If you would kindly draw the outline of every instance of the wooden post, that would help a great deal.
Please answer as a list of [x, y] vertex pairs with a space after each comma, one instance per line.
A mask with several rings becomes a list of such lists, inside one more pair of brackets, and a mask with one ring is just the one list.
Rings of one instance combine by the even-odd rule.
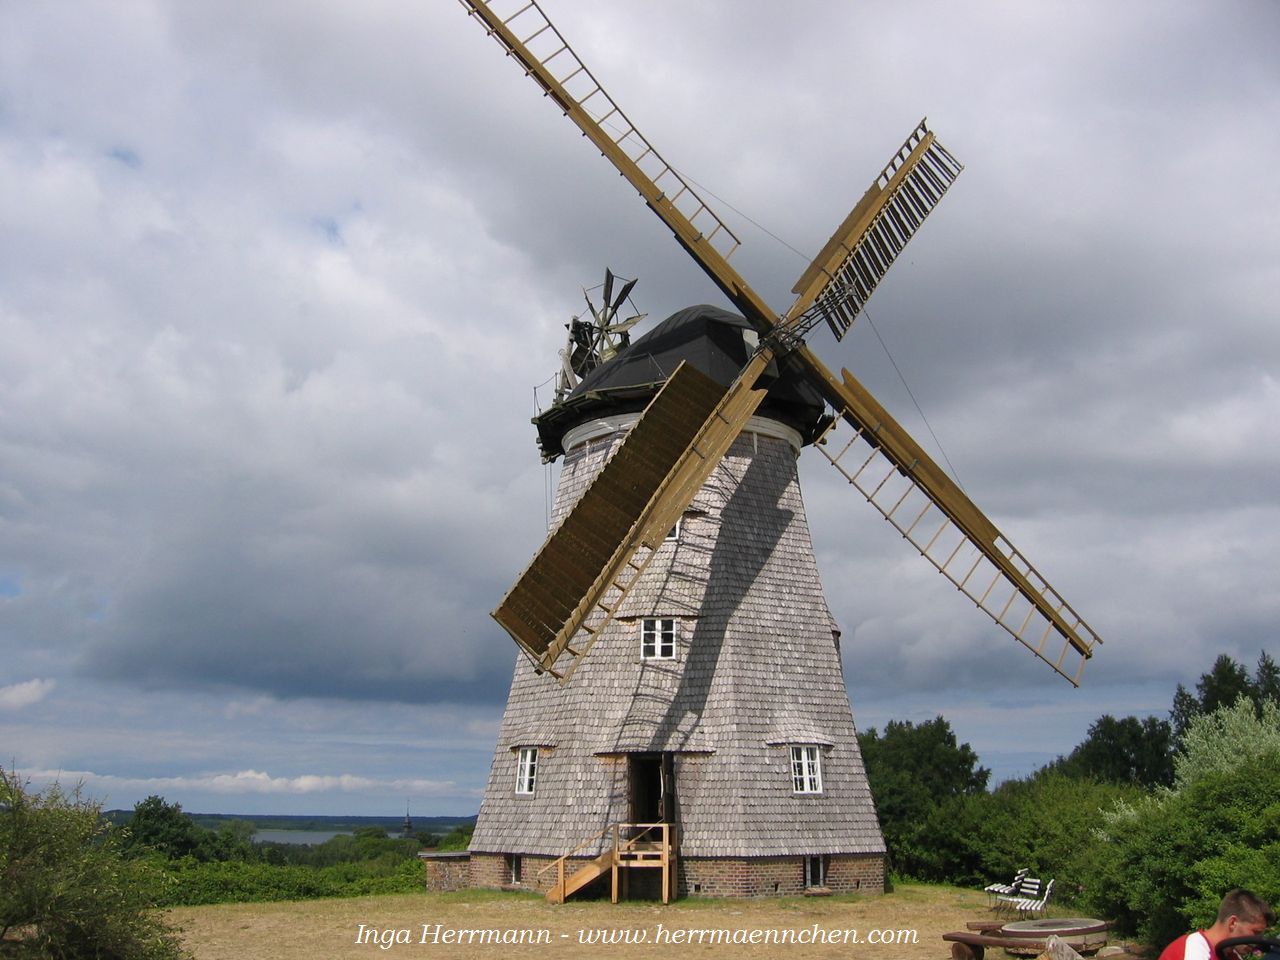
[[674, 900], [678, 895], [678, 879], [679, 873], [678, 860], [675, 854], [675, 850], [678, 845], [678, 826], [671, 823], [668, 827], [668, 855], [671, 863], [670, 876], [670, 897]]
[[661, 856], [662, 870], [662, 901], [664, 905], [669, 904], [670, 866], [670, 848], [668, 840], [668, 825], [664, 823], [661, 826], [662, 848]]
[[619, 827], [615, 822], [613, 829], [611, 875], [611, 902], [616, 905], [619, 900], [618, 884], [619, 876], [619, 863], [618, 859], [619, 849]]

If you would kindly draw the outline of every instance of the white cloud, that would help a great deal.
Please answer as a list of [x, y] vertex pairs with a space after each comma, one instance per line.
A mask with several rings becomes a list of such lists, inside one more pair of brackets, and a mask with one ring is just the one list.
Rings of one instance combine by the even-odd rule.
[[[128, 772], [112, 788], [311, 798], [454, 782], [459, 796], [482, 781], [514, 650], [486, 615], [541, 539], [543, 482], [528, 423], [531, 387], [551, 374], [563, 324], [605, 266], [641, 278], [636, 302], [654, 318], [719, 295], [625, 184], [456, 4], [290, 5], [142, 2], [15, 6], [0, 44], [0, 486], [0, 654], [11, 677], [44, 677], [0, 689], [8, 717], [59, 690], [57, 727], [38, 716], [16, 737], [32, 765]], [[1280, 180], [1243, 173], [1236, 184], [1213, 174], [1280, 148], [1280, 128], [1255, 121], [1278, 96], [1271, 7], [1238, 8], [1232, 18], [1141, 1], [1119, 15], [1098, 0], [1058, 7], [977, 2], [944, 10], [878, 1], [874, 34], [860, 28], [858, 10], [769, 4], [547, 1], [548, 12], [624, 109], [670, 161], [803, 249], [816, 250], [922, 112], [968, 169], [874, 297], [875, 319], [979, 504], [1109, 642], [1086, 672], [1081, 713], [1125, 710], [1120, 681], [1192, 682], [1223, 648], [1254, 658], [1276, 613], [1276, 489], [1279, 345], [1273, 302], [1280, 252], [1267, 212], [1280, 207]], [[827, 592], [848, 637], [850, 681], [943, 690], [958, 676], [989, 682], [1019, 653], [833, 478], [802, 466]], [[803, 260], [728, 213], [746, 241], [733, 261], [766, 298], [784, 303]], [[814, 340], [830, 365], [847, 364], [896, 415], [911, 407], [862, 321], [843, 344]], [[360, 751], [325, 753], [363, 711]], [[140, 690], [204, 707], [136, 710]], [[438, 780], [397, 780], [403, 768], [434, 771]], [[146, 742], [149, 755], [95, 748]], [[347, 773], [281, 775], [289, 765]]]
[[137, 793], [189, 792], [196, 791], [227, 795], [358, 793], [410, 794], [422, 797], [458, 794], [459, 789], [456, 783], [418, 778], [377, 778], [348, 774], [304, 774], [290, 777], [274, 776], [262, 771], [244, 770], [231, 773], [212, 773], [172, 777], [125, 777], [85, 770], [23, 771], [23, 775], [35, 782], [81, 783], [91, 790]]
[[45, 699], [56, 688], [56, 681], [49, 679], [32, 679], [32, 680], [0, 687], [0, 710], [20, 710], [33, 705]]

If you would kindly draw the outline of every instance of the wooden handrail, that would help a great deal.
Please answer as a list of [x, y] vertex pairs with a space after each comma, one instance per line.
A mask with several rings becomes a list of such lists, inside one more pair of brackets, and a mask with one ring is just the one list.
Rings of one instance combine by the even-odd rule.
[[611, 830], [615, 829], [617, 825], [607, 826], [596, 834], [586, 840], [582, 841], [568, 852], [556, 860], [550, 863], [537, 872], [539, 876], [571, 857], [581, 849], [601, 838]]
[[621, 823], [614, 826], [619, 831], [628, 829], [643, 828], [639, 834], [626, 840], [621, 847], [615, 846], [615, 849], [624, 849], [631, 848], [657, 827], [661, 830], [663, 843], [665, 843], [669, 825], [665, 823], [654, 823], [650, 824], [636, 823]]
[[[555, 895], [555, 902], [563, 902], [566, 897], [566, 877], [565, 864], [573, 855], [612, 832], [612, 847], [606, 854], [597, 856], [596, 863], [600, 863], [600, 856], [608, 856], [613, 875], [613, 901], [617, 903], [617, 875], [619, 867], [648, 866], [661, 866], [663, 871], [663, 903], [668, 902], [669, 886], [669, 866], [672, 862], [673, 825], [666, 823], [613, 823], [582, 842], [538, 871], [538, 877], [555, 867], [556, 880], [548, 899]], [[656, 842], [651, 837], [656, 830], [661, 837], [656, 843], [659, 850], [659, 859], [655, 862], [644, 857], [639, 844]], [[632, 830], [639, 830], [635, 836], [623, 839], [622, 832]], [[638, 860], [624, 860], [622, 854], [635, 854]]]

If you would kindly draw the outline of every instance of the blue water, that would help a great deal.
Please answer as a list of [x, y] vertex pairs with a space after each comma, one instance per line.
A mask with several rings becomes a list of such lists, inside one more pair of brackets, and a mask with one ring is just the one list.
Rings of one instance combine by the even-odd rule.
[[272, 842], [281, 843], [318, 845], [338, 835], [350, 835], [351, 831], [301, 830], [279, 829], [263, 829], [255, 832], [253, 836], [253, 842]]

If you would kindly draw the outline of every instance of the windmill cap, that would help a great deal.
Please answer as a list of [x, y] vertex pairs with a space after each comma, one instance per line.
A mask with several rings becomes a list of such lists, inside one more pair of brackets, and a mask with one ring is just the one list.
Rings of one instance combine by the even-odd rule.
[[[733, 381], [756, 347], [756, 333], [743, 317], [713, 306], [700, 304], [677, 311], [585, 377], [569, 396], [533, 418], [544, 459], [552, 460], [564, 453], [564, 436], [576, 426], [604, 417], [641, 411], [683, 360], [726, 387]], [[770, 366], [764, 380], [769, 389], [758, 415], [779, 421], [799, 432], [804, 443], [811, 443], [827, 421], [824, 401], [793, 361], [785, 357]]]

